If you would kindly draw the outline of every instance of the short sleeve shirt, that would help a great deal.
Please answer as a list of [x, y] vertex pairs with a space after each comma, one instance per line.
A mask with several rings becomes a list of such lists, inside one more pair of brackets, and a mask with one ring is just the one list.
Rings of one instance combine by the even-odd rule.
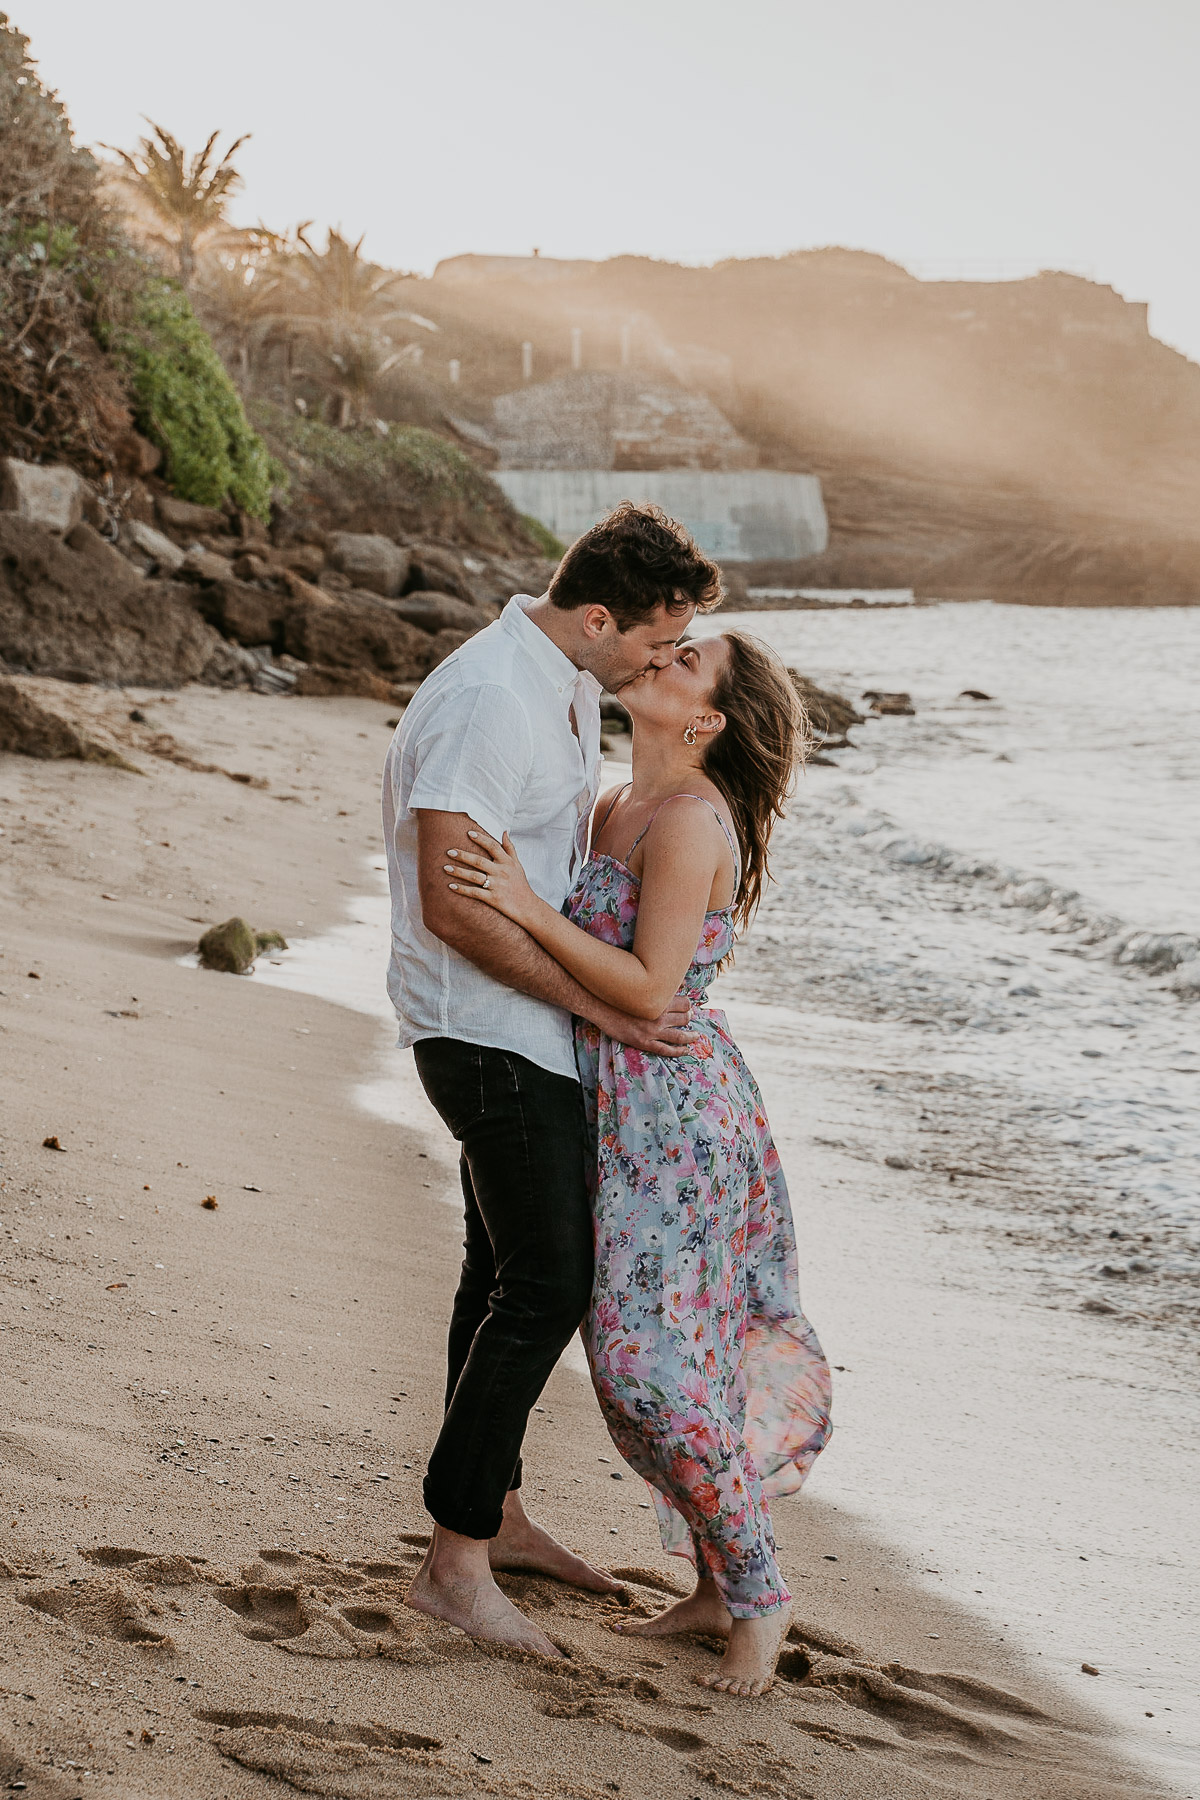
[[508, 831], [534, 892], [557, 908], [565, 901], [586, 850], [588, 822], [600, 779], [599, 683], [576, 666], [524, 612], [533, 599], [518, 595], [495, 622], [460, 647], [422, 683], [396, 731], [385, 762], [383, 806], [391, 901], [391, 952], [388, 983], [403, 1046], [438, 1036], [514, 1051], [552, 1071], [576, 1077], [570, 1014], [503, 985], [429, 933], [423, 925], [418, 888], [417, 815], [420, 809], [465, 813], [496, 839]]

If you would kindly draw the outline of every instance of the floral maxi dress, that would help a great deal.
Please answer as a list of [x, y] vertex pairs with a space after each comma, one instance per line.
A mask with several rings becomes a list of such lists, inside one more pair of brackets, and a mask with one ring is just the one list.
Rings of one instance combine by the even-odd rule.
[[[705, 1034], [695, 1053], [661, 1059], [613, 1042], [587, 1022], [576, 1021], [576, 1054], [593, 1142], [596, 1278], [584, 1336], [596, 1390], [611, 1437], [627, 1463], [650, 1483], [666, 1551], [689, 1556], [715, 1582], [732, 1617], [756, 1617], [786, 1603], [766, 1497], [797, 1491], [831, 1432], [829, 1367], [814, 1332], [800, 1309], [796, 1242], [787, 1188], [756, 1083], [730, 1034], [724, 1013], [707, 1006], [707, 987], [733, 943], [732, 908], [709, 913], [683, 988], [692, 1001], [692, 1024]], [[632, 946], [641, 884], [627, 866], [606, 854], [592, 854], [565, 905], [572, 922], [619, 948]]]

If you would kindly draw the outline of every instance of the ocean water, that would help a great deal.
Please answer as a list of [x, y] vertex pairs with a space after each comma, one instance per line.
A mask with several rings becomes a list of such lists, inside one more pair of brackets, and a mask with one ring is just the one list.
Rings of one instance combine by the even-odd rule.
[[916, 713], [870, 720], [850, 731], [855, 746], [806, 771], [775, 845], [778, 880], [731, 978], [736, 990], [781, 1004], [835, 1008], [853, 1017], [894, 1018], [919, 1028], [924, 1041], [912, 1090], [929, 1095], [930, 1165], [973, 1157], [972, 1177], [1019, 1177], [1021, 1207], [1041, 1213], [1049, 1282], [1074, 1283], [1093, 1306], [1195, 1325], [1200, 1257], [1200, 610], [1053, 609], [949, 604], [891, 610], [755, 613], [727, 620], [763, 638], [810, 678], [857, 701], [866, 688], [909, 691]]

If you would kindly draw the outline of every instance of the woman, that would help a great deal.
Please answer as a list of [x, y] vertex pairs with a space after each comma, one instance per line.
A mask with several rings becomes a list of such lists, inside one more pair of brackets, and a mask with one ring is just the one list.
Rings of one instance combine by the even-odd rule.
[[601, 798], [591, 854], [561, 914], [531, 892], [511, 845], [472, 831], [474, 849], [451, 852], [450, 886], [512, 917], [594, 994], [636, 1016], [657, 1017], [682, 985], [693, 1002], [692, 1022], [703, 1033], [692, 1052], [670, 1059], [643, 1056], [577, 1021], [577, 1058], [595, 1136], [596, 1281], [584, 1334], [597, 1393], [613, 1442], [653, 1490], [665, 1547], [696, 1562], [696, 1590], [656, 1618], [627, 1628], [650, 1635], [699, 1630], [729, 1637], [721, 1668], [703, 1684], [749, 1698], [769, 1687], [789, 1620], [790, 1596], [778, 1567], [765, 1490], [782, 1495], [798, 1489], [829, 1434], [829, 1367], [799, 1304], [796, 1249], [787, 1189], [758, 1092], [722, 1014], [705, 1004], [710, 981], [757, 905], [768, 870], [768, 840], [789, 790], [803, 729], [803, 714], [787, 672], [770, 651], [739, 632], [685, 642], [672, 665], [647, 671], [621, 692], [634, 725], [633, 782]]

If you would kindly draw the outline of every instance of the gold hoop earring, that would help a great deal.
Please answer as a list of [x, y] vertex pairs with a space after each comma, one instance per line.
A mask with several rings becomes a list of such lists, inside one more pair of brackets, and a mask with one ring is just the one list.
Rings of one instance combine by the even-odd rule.
[[694, 746], [697, 740], [697, 734], [694, 724], [689, 724], [683, 735], [685, 743], [690, 747]]

